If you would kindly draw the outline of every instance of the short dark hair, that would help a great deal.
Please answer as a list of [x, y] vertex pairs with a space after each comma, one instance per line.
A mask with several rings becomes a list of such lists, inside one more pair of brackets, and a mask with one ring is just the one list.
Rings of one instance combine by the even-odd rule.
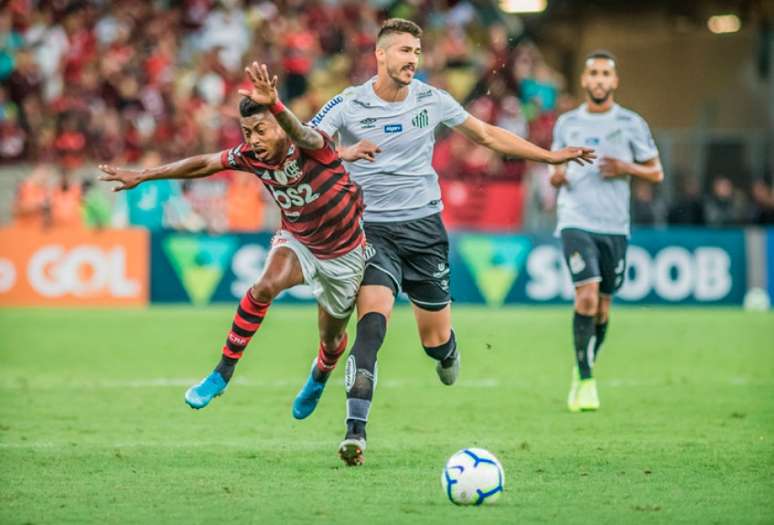
[[251, 99], [247, 97], [243, 97], [239, 105], [239, 109], [241, 117], [246, 117], [260, 113], [265, 111], [269, 108], [265, 105], [256, 103]]
[[615, 64], [617, 64], [617, 57], [611, 52], [605, 49], [597, 49], [589, 53], [585, 58], [583, 62], [593, 59], [604, 59], [611, 60]]
[[390, 34], [405, 33], [410, 34], [416, 38], [421, 38], [423, 33], [422, 29], [414, 22], [406, 19], [398, 18], [392, 18], [386, 20], [382, 25], [377, 36], [377, 41], [383, 37]]

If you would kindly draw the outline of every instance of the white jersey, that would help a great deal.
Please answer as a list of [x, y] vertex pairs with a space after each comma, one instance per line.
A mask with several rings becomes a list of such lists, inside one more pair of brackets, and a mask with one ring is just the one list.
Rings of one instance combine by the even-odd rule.
[[555, 125], [552, 149], [557, 150], [569, 146], [587, 146], [595, 149], [597, 157], [593, 164], [581, 166], [572, 162], [567, 164], [566, 176], [568, 183], [560, 188], [557, 203], [558, 224], [556, 229], [557, 233], [566, 228], [577, 228], [596, 233], [629, 235], [630, 223], [629, 205], [630, 201], [629, 176], [605, 180], [599, 171], [599, 163], [603, 157], [611, 157], [623, 161], [640, 163], [657, 158], [658, 152], [647, 123], [639, 115], [616, 104], [609, 111], [602, 113], [590, 113], [584, 103], [579, 107], [562, 115]]
[[441, 123], [451, 128], [462, 124], [469, 114], [446, 92], [414, 79], [408, 87], [408, 96], [401, 102], [387, 102], [378, 97], [373, 88], [375, 77], [361, 85], [348, 88], [325, 104], [309, 124], [333, 136], [338, 133], [343, 146], [349, 146], [365, 139], [379, 146], [382, 151], [376, 155], [374, 163], [364, 160], [345, 163], [352, 178], [363, 189], [365, 205], [364, 221], [391, 222], [417, 219], [442, 211], [442, 205], [438, 177], [432, 166], [432, 161], [436, 127]]

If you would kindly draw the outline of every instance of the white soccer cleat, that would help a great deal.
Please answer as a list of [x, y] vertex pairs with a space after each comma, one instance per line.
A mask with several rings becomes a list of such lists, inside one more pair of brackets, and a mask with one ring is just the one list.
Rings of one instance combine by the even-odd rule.
[[455, 349], [455, 356], [453, 362], [447, 367], [443, 367], [441, 361], [437, 362], [436, 369], [439, 378], [444, 385], [453, 385], [456, 381], [459, 375], [460, 368], [461, 356], [459, 349]]
[[579, 373], [577, 366], [573, 368], [571, 385], [567, 400], [567, 405], [568, 409], [572, 412], [578, 412], [579, 410], [577, 398], [578, 392], [580, 386], [580, 382]]

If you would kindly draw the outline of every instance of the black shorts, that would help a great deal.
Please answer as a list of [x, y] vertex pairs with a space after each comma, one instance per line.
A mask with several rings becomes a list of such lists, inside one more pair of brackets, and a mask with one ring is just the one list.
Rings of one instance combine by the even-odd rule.
[[623, 285], [626, 266], [626, 253], [628, 241], [625, 235], [595, 233], [575, 228], [566, 228], [561, 231], [561, 240], [565, 259], [573, 282], [576, 287], [583, 284], [593, 282], [599, 282], [600, 294], [611, 295]]
[[451, 302], [449, 290], [449, 247], [448, 236], [439, 213], [416, 220], [384, 223], [376, 222], [365, 222], [364, 227], [367, 243], [366, 251], [367, 261], [362, 285], [382, 285], [391, 288], [396, 296], [399, 291], [404, 291], [415, 305], [425, 310], [436, 311], [441, 309]]

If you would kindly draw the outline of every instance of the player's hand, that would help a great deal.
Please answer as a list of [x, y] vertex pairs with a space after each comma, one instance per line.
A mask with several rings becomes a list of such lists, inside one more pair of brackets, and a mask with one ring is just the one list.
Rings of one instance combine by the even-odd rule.
[[575, 162], [582, 166], [585, 164], [592, 164], [596, 157], [595, 151], [591, 148], [579, 147], [567, 147], [560, 150], [551, 152], [551, 155], [548, 162], [551, 164], [562, 164], [570, 161]]
[[102, 181], [114, 182], [118, 182], [121, 184], [112, 188], [112, 191], [116, 192], [133, 188], [143, 181], [143, 177], [141, 172], [117, 168], [112, 166], [103, 164], [97, 167], [106, 175], [101, 175], [98, 179]]
[[244, 69], [252, 85], [252, 90], [240, 89], [237, 91], [241, 95], [249, 98], [258, 104], [270, 106], [274, 104], [278, 99], [278, 94], [277, 90], [278, 80], [277, 76], [270, 77], [267, 66], [264, 63], [259, 66], [258, 62], [254, 62]]
[[562, 186], [568, 184], [568, 179], [567, 179], [565, 170], [554, 170], [549, 180], [550, 184], [555, 188], [558, 189]]
[[599, 168], [602, 175], [605, 179], [619, 177], [627, 174], [626, 163], [617, 159], [609, 157], [603, 157], [599, 164]]
[[373, 143], [367, 140], [362, 140], [357, 143], [347, 148], [343, 148], [340, 152], [341, 159], [349, 162], [353, 162], [357, 160], [366, 160], [372, 163], [375, 159], [375, 155], [382, 152], [380, 147]]

